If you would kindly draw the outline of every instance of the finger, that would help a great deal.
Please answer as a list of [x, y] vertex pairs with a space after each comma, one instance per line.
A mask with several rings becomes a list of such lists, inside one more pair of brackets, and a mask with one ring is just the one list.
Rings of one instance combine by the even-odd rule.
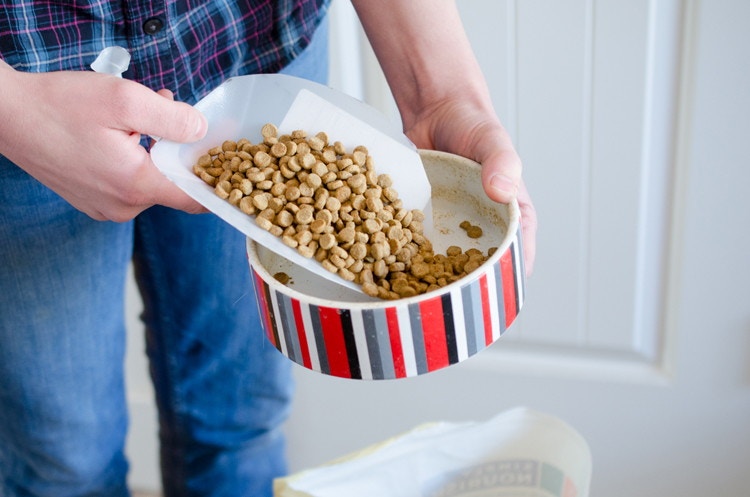
[[172, 101], [174, 100], [174, 96], [173, 92], [168, 89], [164, 89], [158, 90], [157, 93], [158, 94], [163, 97], [168, 99], [168, 100]]
[[[174, 99], [174, 95], [173, 92], [167, 89], [161, 89], [157, 91], [157, 94], [171, 101], [175, 100]], [[157, 143], [160, 138], [152, 135], [150, 141], [150, 147], [152, 147]]]
[[142, 134], [159, 137], [172, 141], [183, 143], [196, 141], [205, 136], [207, 129], [207, 121], [200, 111], [186, 103], [173, 101], [173, 94], [168, 90], [160, 90], [160, 93], [154, 92], [143, 86], [134, 83], [122, 86], [116, 101], [120, 105], [115, 107], [123, 127], [128, 131], [135, 131]]
[[165, 185], [161, 191], [159, 204], [168, 207], [192, 214], [204, 213], [209, 212], [205, 207], [193, 199], [167, 180], [170, 185]]
[[205, 208], [173, 183], [158, 170], [155, 165], [152, 165], [152, 174], [149, 174], [150, 178], [148, 178], [149, 184], [146, 191], [151, 197], [150, 203], [161, 205], [190, 213], [198, 213], [207, 212]]
[[[171, 186], [165, 185], [164, 188], [168, 188], [167, 193], [168, 196], [161, 202], [167, 202], [170, 204], [161, 204], [190, 213], [205, 213], [209, 212], [205, 207], [190, 197], [172, 183], [165, 177]], [[162, 89], [157, 91], [157, 94], [171, 101], [175, 100], [173, 92], [168, 89]], [[175, 187], [178, 191], [177, 192], [173, 191]]]

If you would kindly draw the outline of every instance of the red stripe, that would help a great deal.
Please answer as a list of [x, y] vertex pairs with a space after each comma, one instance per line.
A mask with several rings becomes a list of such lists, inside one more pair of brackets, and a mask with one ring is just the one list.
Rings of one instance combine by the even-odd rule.
[[489, 346], [493, 341], [492, 322], [489, 298], [489, 294], [487, 278], [486, 274], [483, 274], [479, 279], [480, 292], [483, 320], [485, 339], [485, 346]]
[[512, 247], [504, 252], [500, 259], [501, 274], [502, 278], [504, 303], [506, 322], [506, 329], [510, 326], [516, 317], [516, 300], [515, 287], [514, 270], [511, 252]]
[[291, 301], [294, 315], [296, 332], [298, 337], [304, 366], [312, 370], [312, 365], [305, 330], [305, 328], [302, 316], [301, 307], [299, 301], [295, 299], [290, 299]]
[[340, 315], [335, 308], [319, 307], [319, 313], [324, 342], [328, 359], [330, 374], [339, 377], [350, 378], [351, 374], [348, 360], [346, 347]]
[[256, 294], [260, 301], [260, 306], [261, 317], [266, 335], [271, 343], [279, 350], [281, 345], [277, 343], [274, 337], [270, 314], [271, 310], [266, 299], [265, 290], [265, 283], [258, 273], [253, 270], [253, 275], [256, 282]]
[[445, 367], [449, 365], [448, 353], [442, 303], [441, 298], [432, 298], [419, 304], [427, 365], [429, 371], [433, 371]]
[[396, 308], [392, 307], [386, 307], [386, 317], [389, 334], [390, 344], [394, 368], [394, 373], [396, 378], [401, 378], [406, 376], [406, 372], [402, 346], [400, 336], [400, 330]]

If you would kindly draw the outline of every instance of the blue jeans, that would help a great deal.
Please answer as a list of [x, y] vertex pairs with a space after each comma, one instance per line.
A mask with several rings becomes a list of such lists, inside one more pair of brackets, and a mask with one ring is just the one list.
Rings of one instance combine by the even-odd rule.
[[[162, 207], [149, 208], [130, 223], [94, 222], [0, 155], [0, 496], [126, 496], [127, 463], [123, 450], [128, 421], [123, 368], [125, 341], [123, 301], [127, 265], [132, 259], [144, 301], [147, 351], [159, 409], [163, 485], [166, 496], [271, 496], [271, 479], [285, 472], [284, 442], [280, 428], [288, 413], [292, 390], [289, 363], [266, 340], [260, 327], [241, 234], [211, 214], [192, 215]], [[309, 48], [283, 72], [319, 81], [327, 79], [327, 35], [324, 25]]]

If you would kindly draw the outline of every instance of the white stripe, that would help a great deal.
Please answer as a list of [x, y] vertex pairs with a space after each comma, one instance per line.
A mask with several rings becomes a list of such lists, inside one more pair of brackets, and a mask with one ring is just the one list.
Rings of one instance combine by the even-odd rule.
[[26, 32], [25, 34], [29, 41], [29, 45], [30, 45], [32, 49], [26, 52], [32, 54], [35, 60], [36, 66], [39, 67], [40, 63], [39, 51], [36, 45], [34, 33], [38, 32], [37, 31], [37, 27], [35, 21], [33, 24], [26, 14], [27, 14], [27, 9], [22, 9], [24, 21], [24, 25], [26, 28]]
[[287, 346], [284, 335], [284, 328], [281, 321], [280, 317], [281, 313], [279, 310], [278, 305], [277, 292], [269, 288], [269, 297], [272, 309], [273, 309], [273, 318], [276, 324], [277, 333], [281, 352], [286, 356], [289, 357], [288, 347]]
[[368, 352], [367, 343], [364, 324], [361, 310], [357, 311], [353, 309], [350, 314], [352, 324], [353, 332], [359, 363], [362, 379], [366, 379], [370, 380], [373, 378], [372, 373], [372, 368]]
[[453, 314], [454, 328], [458, 360], [462, 361], [468, 358], [468, 350], [467, 333], [465, 325], [463, 302], [461, 287], [452, 289], [451, 294], [450, 293]]
[[[226, 12], [232, 15], [242, 16], [242, 13], [238, 7], [236, 2], [225, 0], [222, 2], [224, 5], [222, 12]], [[232, 58], [235, 60], [242, 60], [243, 55], [240, 44], [236, 44], [232, 49], [234, 53]], [[235, 22], [230, 23], [233, 32], [231, 40], [232, 39], [236, 40], [240, 38], [239, 28], [239, 24]]]
[[313, 326], [310, 310], [310, 306], [305, 304], [300, 303], [301, 315], [307, 341], [311, 364], [311, 369], [319, 372], [321, 371], [320, 362]]
[[[108, 33], [106, 28], [102, 27], [101, 32], [100, 43], [100, 47], [107, 48], [112, 41], [109, 33]], [[99, 19], [106, 19], [111, 12], [107, 12], [104, 7], [106, 3], [100, 3], [96, 16]], [[100, 52], [95, 54], [91, 54], [81, 53], [81, 57], [85, 60], [92, 56], [91, 62], [96, 59]], [[111, 11], [111, 8], [106, 10]]]
[[515, 272], [516, 278], [518, 282], [516, 287], [518, 292], [517, 303], [518, 308], [520, 309], [524, 301], [525, 295], [525, 289], [523, 285], [524, 277], [522, 273], [521, 257], [522, 257], [521, 251], [518, 242], [513, 243], [515, 258]]
[[400, 305], [396, 307], [398, 320], [401, 343], [406, 375], [410, 377], [417, 375], [417, 370], [415, 354], [413, 343], [409, 311], [408, 305]]
[[[500, 323], [500, 315], [498, 307], [498, 299], [497, 286], [498, 282], [495, 277], [494, 266], [492, 271], [486, 271], [488, 294], [488, 300], [490, 311], [491, 327], [493, 344], [500, 336], [502, 327], [504, 327], [504, 323]], [[500, 263], [498, 260], [497, 264], [499, 267]]]

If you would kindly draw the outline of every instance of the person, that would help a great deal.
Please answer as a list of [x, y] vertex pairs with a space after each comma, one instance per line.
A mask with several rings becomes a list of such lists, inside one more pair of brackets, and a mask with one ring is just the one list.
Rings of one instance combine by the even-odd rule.
[[[327, 0], [195, 2], [97, 1], [69, 3], [13, 0], [4, 3], [0, 24], [0, 400], [0, 496], [128, 495], [124, 447], [127, 425], [123, 364], [125, 342], [123, 295], [128, 264], [132, 260], [144, 307], [146, 346], [159, 412], [163, 488], [165, 495], [271, 496], [271, 479], [286, 472], [282, 426], [293, 393], [288, 362], [263, 340], [248, 277], [238, 261], [244, 260], [244, 236], [205, 210], [160, 174], [150, 159], [145, 135], [181, 142], [196, 141], [206, 134], [207, 122], [192, 105], [227, 78], [247, 73], [280, 72], [323, 82], [327, 75]], [[489, 197], [503, 203], [517, 197], [522, 209], [525, 258], [529, 273], [534, 264], [536, 215], [521, 176], [521, 161], [493, 109], [484, 78], [465, 35], [454, 0], [352, 0], [396, 99], [406, 133], [417, 146], [456, 153], [483, 163], [482, 182]], [[86, 70], [99, 52], [111, 44], [127, 47], [134, 58], [123, 79]]]

